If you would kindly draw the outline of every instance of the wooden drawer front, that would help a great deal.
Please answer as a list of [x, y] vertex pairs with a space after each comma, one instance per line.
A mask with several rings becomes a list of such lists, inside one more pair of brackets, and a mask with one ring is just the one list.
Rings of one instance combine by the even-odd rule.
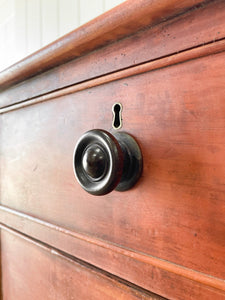
[[[157, 268], [153, 268], [151, 280], [143, 277], [142, 268], [124, 273], [116, 255], [112, 255], [111, 260], [101, 264], [97, 257], [88, 253], [88, 246], [85, 253], [79, 254], [79, 250], [73, 254], [116, 274], [144, 287], [166, 296], [181, 299], [184, 288], [189, 292], [183, 294], [183, 299], [190, 299], [190, 291], [194, 286], [198, 288], [192, 291], [194, 299], [202, 295], [208, 299], [215, 296], [224, 300], [225, 261], [224, 256], [225, 248], [224, 187], [225, 169], [224, 154], [225, 106], [224, 67], [222, 62], [225, 58], [224, 52], [120, 80], [59, 97], [53, 100], [26, 107], [2, 115], [2, 156], [1, 160], [3, 189], [1, 196], [2, 205], [18, 210], [68, 230], [68, 235], [77, 234], [85, 237], [91, 248], [94, 243], [105, 243], [105, 248], [113, 249], [114, 245], [140, 256], [143, 263], [149, 259], [158, 263]], [[115, 102], [121, 102], [123, 106], [123, 130], [133, 135], [139, 143], [144, 156], [144, 168], [142, 178], [132, 190], [122, 193], [114, 192], [103, 197], [94, 197], [83, 191], [74, 178], [72, 164], [72, 156], [75, 143], [82, 133], [93, 128], [99, 128], [110, 130], [112, 121], [111, 108]], [[177, 290], [167, 281], [162, 281], [162, 274], [156, 269], [163, 265], [162, 269], [186, 280]], [[28, 225], [16, 225], [16, 222], [2, 214], [2, 221], [11, 226], [19, 226], [22, 231], [30, 230]], [[55, 243], [54, 238], [43, 235], [41, 239], [48, 239], [48, 243]], [[62, 242], [61, 248], [67, 252], [66, 246]], [[38, 230], [33, 230], [32, 235], [38, 234]]]
[[3, 275], [2, 286], [3, 299], [12, 300], [16, 299], [20, 300], [40, 299], [51, 300], [55, 299], [59, 300], [86, 299], [90, 299], [97, 300], [102, 299], [111, 300], [126, 299], [135, 300], [139, 299], [146, 300], [159, 300], [163, 298], [155, 296], [147, 292], [143, 292], [120, 282], [106, 274], [100, 273], [94, 268], [82, 265], [78, 262], [73, 260], [50, 248], [29, 239], [23, 236], [8, 231], [2, 230], [2, 266], [4, 271]]

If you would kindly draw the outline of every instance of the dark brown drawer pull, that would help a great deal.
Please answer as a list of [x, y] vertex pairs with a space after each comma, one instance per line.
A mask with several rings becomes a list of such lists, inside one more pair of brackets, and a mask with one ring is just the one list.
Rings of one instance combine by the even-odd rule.
[[114, 189], [118, 191], [125, 191], [131, 188], [136, 183], [140, 176], [142, 171], [142, 155], [139, 147], [134, 138], [128, 134], [123, 132], [119, 132], [114, 135], [106, 131], [98, 129], [91, 130], [83, 134], [77, 143], [74, 152], [74, 170], [76, 178], [84, 190], [93, 195], [104, 195], [110, 192]]

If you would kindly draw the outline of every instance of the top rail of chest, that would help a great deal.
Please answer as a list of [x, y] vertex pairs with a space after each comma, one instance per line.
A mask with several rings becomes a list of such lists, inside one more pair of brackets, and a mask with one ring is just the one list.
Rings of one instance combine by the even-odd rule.
[[145, 1], [127, 1], [117, 7], [75, 30], [38, 51], [0, 73], [0, 108], [4, 108], [48, 93], [57, 90], [128, 68], [134, 67], [144, 63], [156, 60], [207, 44], [222, 40], [225, 36], [224, 22], [225, 18], [225, 2], [220, 0], [215, 1], [191, 0], [180, 1], [176, 0], [170, 1]]

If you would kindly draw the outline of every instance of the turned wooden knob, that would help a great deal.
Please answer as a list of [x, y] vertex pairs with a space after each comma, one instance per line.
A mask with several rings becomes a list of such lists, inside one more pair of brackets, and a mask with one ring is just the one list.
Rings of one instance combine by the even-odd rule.
[[96, 129], [95, 130], [91, 130], [83, 134], [76, 144], [74, 152], [74, 172], [78, 181], [84, 190], [93, 195], [104, 195], [115, 189], [119, 191], [124, 191], [129, 189], [136, 183], [140, 176], [142, 171], [142, 155], [139, 147], [135, 140], [128, 134], [123, 132], [119, 132], [114, 135], [104, 130]]

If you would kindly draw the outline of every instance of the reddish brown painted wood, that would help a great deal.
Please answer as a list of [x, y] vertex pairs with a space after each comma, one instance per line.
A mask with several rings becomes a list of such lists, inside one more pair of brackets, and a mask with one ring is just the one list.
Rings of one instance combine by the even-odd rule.
[[98, 272], [96, 269], [82, 265], [70, 258], [64, 256], [58, 251], [31, 240], [18, 234], [3, 230], [2, 237], [2, 245], [3, 249], [2, 264], [4, 269], [3, 278], [3, 295], [7, 295], [7, 300], [28, 300], [32, 299], [37, 300], [43, 299], [48, 300], [58, 299], [58, 300], [87, 299], [100, 300], [98, 299], [113, 300], [120, 300], [124, 299], [135, 300], [139, 299], [146, 300], [162, 300], [162, 298], [127, 285], [123, 284], [111, 276]]
[[122, 38], [146, 26], [152, 26], [184, 11], [200, 3], [206, 2], [202, 0], [156, 0], [137, 0], [139, 1], [130, 0], [123, 3], [112, 10], [98, 17], [54, 42], [0, 73], [0, 86], [6, 87], [29, 78], [56, 66], [78, 57], [95, 49]]
[[[223, 279], [225, 275], [224, 254], [225, 246], [224, 193], [225, 164], [223, 159], [225, 147], [224, 140], [225, 119], [224, 88], [224, 69], [221, 63], [225, 58], [224, 53], [214, 55], [112, 82], [61, 97], [56, 101], [41, 103], [2, 115], [2, 156], [1, 160], [2, 174], [2, 203], [73, 231], [92, 236], [140, 252], [160, 258], [197, 271]], [[131, 133], [138, 141], [142, 149], [144, 158], [144, 172], [141, 180], [133, 190], [125, 193], [114, 192], [104, 197], [93, 197], [82, 191], [73, 176], [72, 165], [72, 155], [75, 142], [83, 132], [92, 128], [111, 129], [111, 107], [117, 100], [123, 104], [123, 130]], [[117, 256], [112, 256], [110, 264], [124, 266], [126, 279], [143, 286], [148, 278], [149, 273], [143, 273], [142, 269], [126, 270], [124, 261], [117, 260]], [[182, 299], [188, 299], [197, 282], [193, 281], [188, 284], [180, 284], [182, 279], [174, 275], [174, 282], [179, 282], [179, 287], [184, 287], [185, 293]], [[163, 295], [168, 277], [164, 274], [159, 277], [160, 286], [156, 287], [158, 293]], [[180, 290], [174, 289], [174, 285], [170, 281], [170, 298], [181, 298]], [[205, 291], [198, 286], [198, 294], [193, 295], [194, 299], [207, 297]], [[91, 263], [95, 264], [97, 259], [93, 254]]]
[[[60, 249], [69, 254], [79, 258], [88, 262], [95, 262], [95, 265], [103, 269], [107, 269], [111, 273], [127, 279], [131, 282], [134, 282], [148, 290], [153, 290], [171, 299], [189, 299], [190, 295], [195, 299], [201, 298], [208, 299], [217, 298], [224, 299], [225, 295], [225, 284], [224, 280], [191, 270], [183, 267], [155, 257], [145, 255], [141, 253], [124, 248], [114, 244], [110, 244], [104, 241], [82, 234], [70, 231], [66, 229], [37, 219], [1, 206], [0, 222], [43, 242]], [[174, 292], [174, 282], [176, 282], [176, 289]], [[112, 260], [113, 256], [116, 260], [116, 264]], [[139, 272], [143, 276], [136, 277]]]
[[48, 72], [38, 76], [2, 92], [0, 98], [0, 108], [18, 102], [70, 85], [115, 71], [148, 61], [151, 61], [161, 57], [166, 56], [204, 44], [218, 40], [225, 37], [225, 29], [224, 25], [225, 13], [225, 4], [223, 0], [217, 0], [204, 5], [199, 8], [160, 24], [152, 28], [147, 29], [120, 41], [113, 43], [108, 46], [74, 60], [71, 62], [60, 66]]

